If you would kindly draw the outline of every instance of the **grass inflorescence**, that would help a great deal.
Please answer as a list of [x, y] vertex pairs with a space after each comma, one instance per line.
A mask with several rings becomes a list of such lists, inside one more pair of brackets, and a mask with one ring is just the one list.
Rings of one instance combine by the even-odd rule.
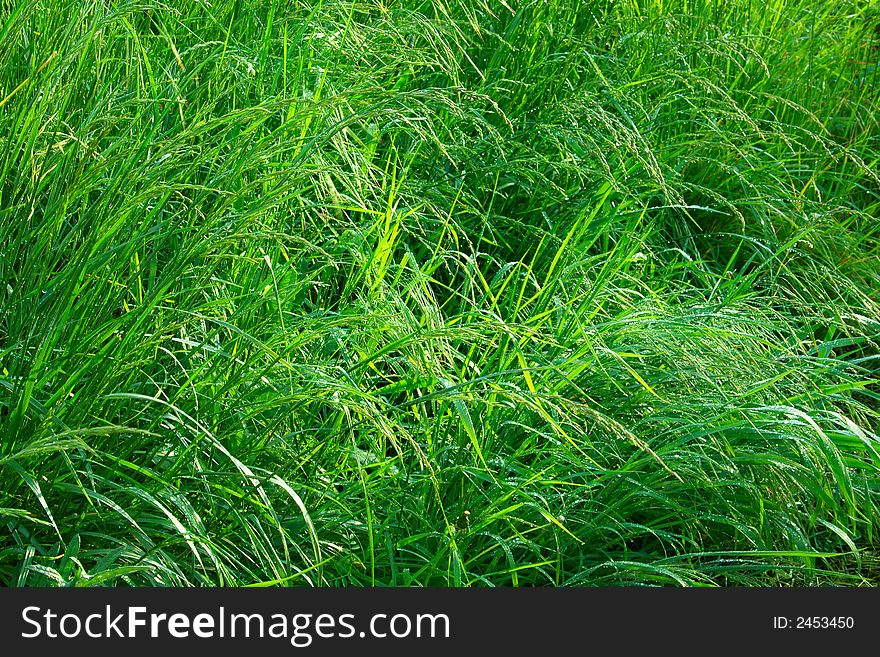
[[880, 73], [880, 11], [869, 0], [674, 0], [400, 0], [4, 0], [0, 5], [0, 365], [0, 581], [5, 585], [319, 586], [880, 585]]

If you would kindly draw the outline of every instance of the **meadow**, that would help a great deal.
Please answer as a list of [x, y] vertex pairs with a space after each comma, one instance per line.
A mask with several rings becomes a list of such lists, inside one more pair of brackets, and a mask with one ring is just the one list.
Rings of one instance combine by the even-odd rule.
[[0, 586], [880, 586], [880, 4], [866, 0], [2, 0], [0, 18]]

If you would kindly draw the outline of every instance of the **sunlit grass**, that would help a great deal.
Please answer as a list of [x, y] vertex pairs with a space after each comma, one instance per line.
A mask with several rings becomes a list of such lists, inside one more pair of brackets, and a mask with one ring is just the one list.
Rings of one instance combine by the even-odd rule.
[[0, 583], [8, 585], [683, 585], [880, 585], [880, 386], [880, 133], [878, 129], [880, 13], [869, 1], [691, 2], [250, 1], [11, 0], [0, 3], [0, 518]]

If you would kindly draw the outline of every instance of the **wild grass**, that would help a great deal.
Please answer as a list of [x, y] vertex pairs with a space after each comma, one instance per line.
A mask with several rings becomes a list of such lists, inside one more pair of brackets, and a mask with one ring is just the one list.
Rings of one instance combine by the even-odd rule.
[[879, 11], [870, 0], [713, 1], [217, 0], [5, 0], [0, 6], [0, 538], [0, 583], [7, 585], [315, 586], [880, 585], [880, 248]]

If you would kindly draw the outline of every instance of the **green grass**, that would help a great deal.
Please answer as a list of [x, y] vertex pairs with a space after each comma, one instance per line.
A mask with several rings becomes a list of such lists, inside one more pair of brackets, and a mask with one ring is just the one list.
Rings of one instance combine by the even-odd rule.
[[0, 15], [0, 585], [572, 586], [577, 585], [880, 585], [880, 11], [870, 0], [645, 0], [609, 1], [335, 0], [2, 0]]

